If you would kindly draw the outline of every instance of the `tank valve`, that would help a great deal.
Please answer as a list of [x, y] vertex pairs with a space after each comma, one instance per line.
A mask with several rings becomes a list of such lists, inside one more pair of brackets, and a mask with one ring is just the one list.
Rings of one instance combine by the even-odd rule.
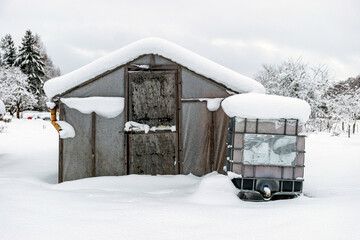
[[264, 188], [263, 188], [265, 195], [265, 197], [271, 197], [271, 189], [267, 186], [269, 185], [264, 185]]

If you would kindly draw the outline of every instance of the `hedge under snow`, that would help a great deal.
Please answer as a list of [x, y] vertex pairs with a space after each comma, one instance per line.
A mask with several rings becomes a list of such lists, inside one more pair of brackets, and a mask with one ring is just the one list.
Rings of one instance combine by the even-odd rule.
[[50, 101], [55, 95], [60, 94], [105, 72], [125, 64], [145, 54], [153, 54], [165, 57], [199, 74], [212, 79], [222, 84], [235, 91], [242, 92], [250, 92], [254, 91], [264, 93], [265, 89], [260, 83], [252, 79], [227, 68], [188, 50], [180, 46], [166, 40], [157, 38], [146, 38], [130, 44], [116, 51], [74, 71], [59, 77], [47, 81], [44, 85], [44, 90]]
[[310, 106], [306, 101], [299, 99], [294, 98], [271, 95], [260, 94], [252, 93], [246, 94], [240, 94], [231, 96], [222, 101], [221, 105], [225, 113], [230, 117], [238, 117], [254, 119], [279, 119], [283, 118], [292, 119], [298, 119], [300, 123], [305, 123], [308, 119], [311, 112]]
[[84, 98], [61, 98], [61, 101], [69, 107], [77, 110], [85, 114], [89, 114], [94, 112], [103, 117], [108, 118], [113, 118], [117, 116], [123, 112], [124, 108], [124, 98], [120, 97], [88, 97]]

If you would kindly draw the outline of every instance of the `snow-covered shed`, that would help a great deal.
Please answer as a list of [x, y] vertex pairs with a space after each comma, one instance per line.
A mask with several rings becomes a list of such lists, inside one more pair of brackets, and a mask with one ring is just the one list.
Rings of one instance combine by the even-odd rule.
[[48, 106], [53, 109], [53, 121], [58, 111], [59, 117], [57, 128], [60, 132], [59, 155], [59, 182], [94, 176], [136, 174], [192, 174], [200, 176], [212, 171], [221, 172], [226, 160], [226, 148], [228, 117], [220, 107], [221, 100], [235, 93], [264, 92], [264, 86], [252, 79], [242, 75], [166, 40], [155, 38], [148, 38], [133, 43], [74, 71], [62, 76], [52, 79], [45, 83], [44, 89], [51, 102]]

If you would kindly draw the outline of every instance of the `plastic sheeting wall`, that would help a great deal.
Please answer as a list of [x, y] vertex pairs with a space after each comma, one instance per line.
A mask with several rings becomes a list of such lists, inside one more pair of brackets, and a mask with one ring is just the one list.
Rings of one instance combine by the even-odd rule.
[[206, 103], [198, 102], [193, 102], [189, 103], [182, 103], [182, 122], [183, 154], [183, 173], [187, 174], [191, 173], [197, 176], [201, 176], [206, 174], [206, 166], [209, 159], [209, 144], [210, 138], [209, 133], [211, 121], [211, 112], [207, 108]]
[[126, 174], [125, 170], [124, 153], [124, 115], [123, 113], [114, 118], [104, 118], [98, 115], [96, 117], [96, 121], [95, 156], [95, 170], [96, 176], [113, 176], [122, 175]]
[[[182, 127], [183, 149], [183, 174], [191, 173], [195, 175], [200, 176], [212, 171], [223, 172], [222, 168], [226, 163], [226, 144], [227, 136], [228, 118], [221, 108], [214, 112], [210, 112], [207, 108], [207, 102], [182, 102]], [[225, 89], [203, 77], [192, 72], [182, 67], [182, 99], [216, 98], [227, 97], [230, 95]], [[214, 142], [212, 146], [211, 142], [212, 138]], [[213, 129], [211, 126], [213, 123]]]
[[[64, 116], [61, 117], [75, 128], [76, 137], [63, 139], [63, 181], [78, 179], [92, 176], [92, 160], [91, 156], [92, 152], [91, 141], [92, 118], [91, 114], [84, 114], [74, 109], [68, 108], [65, 104], [61, 104], [63, 107]], [[124, 151], [124, 112], [115, 118], [106, 118], [96, 115], [95, 132], [95, 176], [123, 175], [127, 173], [125, 172]], [[102, 96], [115, 96], [124, 97], [124, 67], [119, 69], [88, 84], [74, 90], [62, 97], [79, 97]]]
[[75, 134], [76, 134], [74, 138], [67, 138], [63, 140], [63, 181], [73, 180], [81, 178], [91, 177], [92, 172], [91, 155], [92, 151], [91, 146], [91, 131], [92, 123], [91, 115], [85, 114], [73, 109], [69, 108], [64, 104], [61, 104], [64, 110], [63, 120], [67, 122], [72, 125], [75, 130]]
[[92, 169], [95, 168], [95, 176], [113, 176], [126, 174], [125, 169], [124, 154], [124, 134], [123, 130], [124, 126], [124, 115], [122, 114], [114, 118], [104, 118], [96, 114], [95, 121], [96, 126], [95, 135], [95, 166], [93, 165], [91, 156], [92, 152], [91, 140], [92, 138], [92, 118], [91, 114], [84, 114], [76, 110], [69, 108], [64, 104], [61, 105], [64, 106], [64, 114], [63, 119], [74, 127], [76, 136], [73, 138], [68, 138], [63, 140], [63, 177], [62, 181], [72, 180], [81, 178], [92, 177]]
[[228, 97], [229, 95], [226, 91], [225, 89], [214, 83], [199, 75], [193, 73], [185, 68], [182, 68], [182, 97], [183, 99], [206, 98], [215, 98]]
[[[154, 65], [169, 65], [174, 66], [178, 65], [174, 62], [172, 62], [172, 61], [162, 57], [163, 56], [155, 55], [154, 56]], [[146, 55], [144, 56], [139, 58], [132, 62], [131, 63], [131, 64], [144, 65], [148, 65], [152, 64], [151, 61], [152, 56], [150, 55]]]
[[[206, 103], [199, 102], [182, 103], [182, 113], [183, 117], [182, 122], [183, 132], [182, 130], [183, 144], [183, 173], [187, 174], [191, 173], [198, 176], [201, 176], [212, 171], [223, 172], [223, 167], [226, 163], [226, 144], [227, 134], [228, 118], [221, 108], [214, 112], [210, 112], [207, 108]], [[210, 144], [213, 138], [214, 143]]]
[[62, 97], [80, 97], [103, 96], [115, 96], [124, 97], [124, 66], [115, 71], [79, 88], [75, 89]]
[[214, 114], [215, 119], [214, 120], [214, 158], [215, 160], [213, 168], [211, 171], [216, 171], [221, 173], [225, 173], [222, 168], [226, 165], [226, 151], [227, 131], [229, 118], [224, 112], [222, 108], [220, 107]]

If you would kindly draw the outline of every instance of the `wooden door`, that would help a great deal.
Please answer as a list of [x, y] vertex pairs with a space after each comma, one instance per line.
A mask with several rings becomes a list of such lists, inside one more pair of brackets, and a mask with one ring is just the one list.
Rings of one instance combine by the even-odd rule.
[[128, 121], [135, 122], [141, 124], [148, 125], [150, 129], [147, 133], [143, 130], [135, 129], [128, 130], [128, 168], [129, 174], [149, 174], [153, 175], [160, 174], [176, 174], [178, 154], [177, 149], [178, 137], [176, 128], [177, 124], [177, 75], [175, 71], [128, 71]]

